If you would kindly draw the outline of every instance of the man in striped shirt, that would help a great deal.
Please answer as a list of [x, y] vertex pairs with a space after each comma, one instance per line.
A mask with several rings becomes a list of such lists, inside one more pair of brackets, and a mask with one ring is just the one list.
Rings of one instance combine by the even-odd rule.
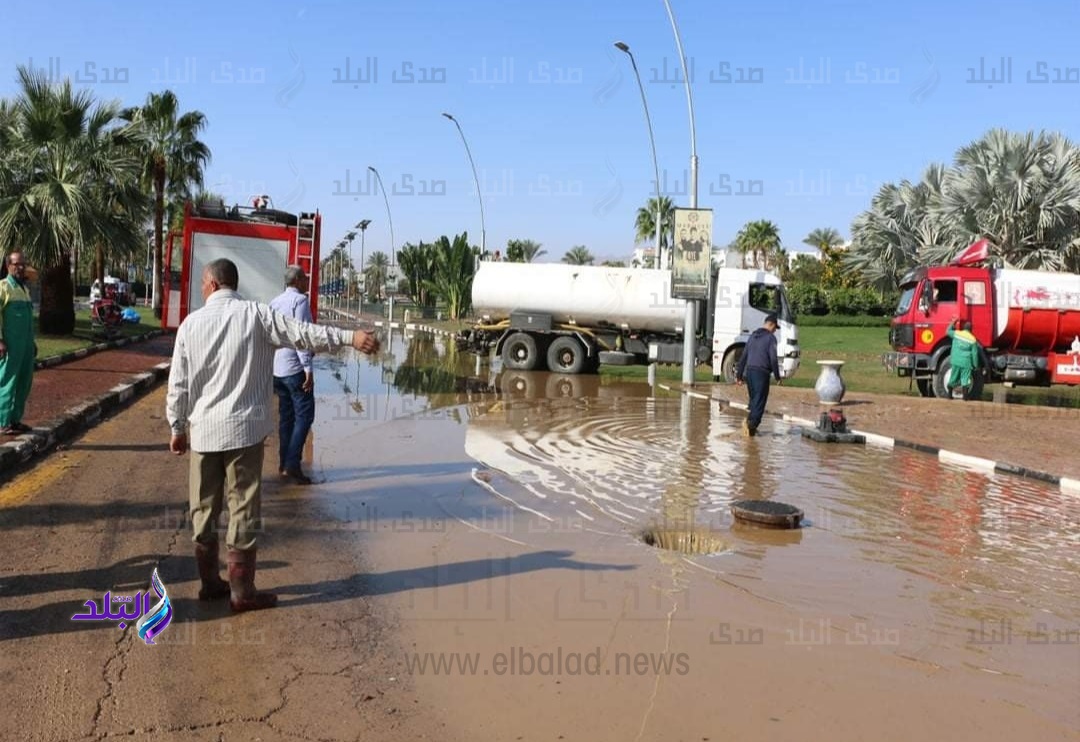
[[[203, 307], [190, 314], [177, 330], [167, 392], [166, 412], [172, 433], [169, 449], [177, 456], [191, 450], [189, 496], [197, 563], [202, 584], [199, 595], [202, 600], [229, 597], [233, 612], [274, 607], [277, 595], [255, 591], [256, 535], [262, 529], [260, 506], [264, 442], [274, 427], [268, 408], [272, 397], [272, 377], [269, 372], [277, 347], [327, 351], [348, 345], [368, 355], [379, 351], [379, 341], [371, 333], [346, 331], [297, 321], [258, 303], [244, 300], [238, 292], [238, 270], [231, 260], [219, 259], [207, 264], [202, 276]], [[226, 537], [229, 582], [220, 577], [217, 521], [226, 497], [230, 519]]]

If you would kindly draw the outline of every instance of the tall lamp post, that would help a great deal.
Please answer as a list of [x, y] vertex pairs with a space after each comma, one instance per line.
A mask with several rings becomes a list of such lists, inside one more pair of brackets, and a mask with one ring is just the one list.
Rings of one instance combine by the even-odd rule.
[[366, 287], [366, 278], [364, 266], [365, 242], [366, 229], [371, 223], [371, 219], [364, 219], [356, 224], [355, 228], [361, 230], [361, 235], [362, 245], [361, 250], [360, 277], [363, 281], [363, 289], [358, 285], [358, 291], [359, 295], [357, 308], [358, 316], [362, 313], [362, 309], [364, 294]]
[[[369, 170], [375, 174], [378, 183], [383, 193], [387, 212], [391, 241], [391, 274], [395, 273], [396, 263], [396, 254], [394, 242], [392, 219], [389, 205], [388, 196], [378, 171], [373, 166], [369, 166]], [[392, 329], [393, 321], [394, 299], [392, 290], [388, 292], [389, 296], [389, 306], [388, 329]]]
[[[669, 0], [663, 0], [671, 22], [683, 71], [685, 87], [688, 101], [691, 143], [690, 182], [690, 208], [696, 209], [698, 204], [698, 161], [696, 147], [696, 133], [691, 90], [691, 85], [679, 32]], [[696, 335], [696, 316], [699, 303], [695, 300], [687, 300], [684, 320], [683, 365], [682, 384], [693, 385], [696, 360], [694, 342]]]
[[348, 243], [348, 266], [345, 272], [347, 276], [346, 281], [346, 294], [345, 307], [348, 312], [351, 304], [351, 294], [353, 271], [354, 273], [351, 245], [356, 235], [356, 231], [350, 231], [344, 236]]
[[342, 287], [340, 283], [344, 273], [344, 252], [347, 242], [343, 239], [337, 243], [337, 257], [335, 275], [335, 294], [337, 307], [341, 309], [341, 303]]
[[640, 91], [648, 130], [653, 162], [657, 196], [656, 197], [656, 221], [655, 228], [656, 268], [663, 269], [663, 264], [661, 252], [662, 208], [658, 163], [655, 146], [655, 142], [645, 92], [636, 63], [635, 59], [628, 45], [620, 41], [615, 43], [615, 47], [627, 54], [630, 59]]
[[442, 115], [454, 123], [458, 130], [465, 148], [473, 173], [480, 207], [481, 225], [481, 255], [486, 254], [486, 230], [484, 218], [483, 201], [474, 161], [472, 157], [471, 152], [464, 134], [459, 122], [451, 115], [451, 114], [443, 112]]

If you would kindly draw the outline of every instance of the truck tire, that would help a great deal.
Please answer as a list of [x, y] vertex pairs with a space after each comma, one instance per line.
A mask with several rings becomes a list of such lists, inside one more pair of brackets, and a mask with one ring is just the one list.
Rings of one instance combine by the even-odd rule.
[[571, 374], [579, 374], [585, 371], [588, 365], [585, 347], [576, 337], [565, 335], [554, 339], [547, 350], [547, 360], [548, 368], [552, 373]]
[[735, 373], [736, 367], [743, 351], [744, 346], [738, 346], [729, 350], [725, 355], [722, 364], [722, 372], [723, 378], [726, 383], [732, 384], [736, 382]]
[[[951, 362], [946, 356], [941, 361], [932, 380], [932, 387], [934, 396], [944, 399], [952, 399], [951, 395], [946, 389], [946, 384], [951, 373]], [[976, 369], [972, 375], [972, 383], [970, 388], [964, 396], [964, 401], [981, 399], [984, 381], [981, 369]]]
[[537, 341], [532, 335], [524, 332], [515, 332], [506, 339], [502, 347], [502, 356], [503, 364], [507, 369], [529, 371], [536, 370], [540, 363], [540, 354]]

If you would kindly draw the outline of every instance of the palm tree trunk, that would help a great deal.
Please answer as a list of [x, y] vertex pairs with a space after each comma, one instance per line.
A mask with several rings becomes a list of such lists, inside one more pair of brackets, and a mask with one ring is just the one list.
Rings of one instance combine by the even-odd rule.
[[154, 179], [155, 200], [154, 215], [154, 239], [153, 272], [153, 310], [155, 318], [160, 319], [162, 314], [162, 288], [163, 234], [165, 175], [164, 166], [160, 164], [155, 168]]
[[60, 264], [44, 268], [41, 277], [41, 296], [39, 318], [39, 332], [44, 335], [72, 335], [75, 326], [74, 297], [74, 289], [71, 277], [71, 264], [69, 255], [64, 254]]
[[104, 246], [100, 241], [95, 244], [96, 255], [95, 262], [95, 271], [94, 278], [99, 281], [104, 295], [104, 279], [105, 275], [104, 264], [105, 257], [104, 252]]

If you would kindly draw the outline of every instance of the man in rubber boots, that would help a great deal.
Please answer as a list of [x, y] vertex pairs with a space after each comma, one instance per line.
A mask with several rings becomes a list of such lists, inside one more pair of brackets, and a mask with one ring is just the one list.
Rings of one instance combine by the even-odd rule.
[[964, 322], [960, 330], [953, 328], [960, 323], [959, 318], [955, 318], [947, 330], [947, 334], [952, 340], [950, 359], [951, 371], [946, 386], [947, 393], [952, 395], [954, 389], [958, 387], [963, 390], [965, 398], [972, 385], [972, 374], [979, 365], [979, 343], [971, 331], [972, 325], [971, 321]]
[[31, 431], [30, 427], [22, 423], [22, 418], [31, 388], [35, 365], [35, 350], [32, 303], [27, 280], [27, 267], [23, 252], [12, 252], [6, 258], [6, 274], [0, 281], [0, 435], [16, 435]]
[[782, 384], [775, 333], [778, 326], [778, 319], [776, 313], [770, 313], [765, 319], [762, 327], [755, 330], [748, 340], [739, 359], [735, 372], [737, 384], [741, 385], [745, 379], [749, 394], [749, 411], [743, 425], [744, 433], [749, 436], [755, 435], [764, 414], [770, 389], [770, 375], [774, 376], [778, 384]]
[[[165, 408], [172, 433], [169, 450], [179, 456], [191, 449], [189, 493], [196, 557], [201, 583], [200, 600], [229, 598], [233, 612], [275, 607], [277, 595], [255, 591], [256, 537], [262, 529], [260, 510], [264, 441], [274, 431], [269, 409], [273, 393], [271, 368], [277, 347], [330, 352], [346, 344], [369, 355], [378, 352], [380, 344], [374, 335], [361, 331], [351, 332], [294, 320], [260, 303], [244, 300], [238, 292], [238, 272], [235, 263], [225, 258], [209, 262], [202, 274], [203, 307], [191, 313], [177, 329]], [[228, 583], [219, 576], [217, 520], [225, 500], [229, 513], [227, 544]]]

